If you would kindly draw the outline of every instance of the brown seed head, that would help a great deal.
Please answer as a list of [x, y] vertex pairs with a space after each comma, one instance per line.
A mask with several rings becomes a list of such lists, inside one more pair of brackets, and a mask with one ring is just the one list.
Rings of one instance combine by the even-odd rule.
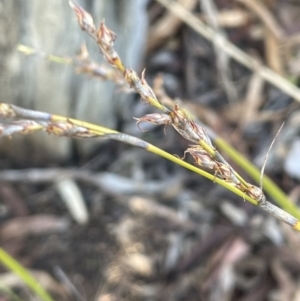
[[201, 138], [195, 132], [192, 126], [190, 117], [189, 116], [185, 111], [179, 108], [177, 104], [176, 104], [170, 115], [172, 121], [172, 125], [177, 132], [183, 137], [188, 140], [195, 143], [198, 143]]
[[143, 117], [139, 118], [135, 118], [137, 121], [137, 125], [139, 128], [139, 124], [142, 122], [149, 122], [156, 125], [169, 125], [171, 122], [170, 116], [166, 114], [156, 113], [152, 113], [154, 114], [148, 114]]
[[264, 194], [260, 188], [254, 185], [248, 184], [249, 187], [248, 188], [246, 192], [250, 197], [260, 202], [264, 202], [266, 199]]
[[142, 98], [143, 99], [147, 102], [145, 103], [149, 103], [149, 98], [153, 96], [152, 95], [151, 91], [149, 91], [149, 87], [151, 89], [146, 82], [145, 79], [141, 80], [137, 74], [133, 69], [128, 68], [128, 69], [125, 70], [125, 72], [124, 76], [126, 81], [129, 85], [131, 87], [138, 93], [139, 93]]
[[207, 134], [204, 128], [201, 126], [197, 124], [192, 120], [190, 119], [189, 121], [190, 125], [192, 128], [194, 132], [199, 138], [199, 140], [204, 140], [209, 146], [213, 147], [213, 146], [210, 139]]
[[104, 52], [109, 52], [113, 49], [114, 43], [114, 42], [116, 39], [117, 35], [111, 30], [107, 27], [105, 25], [103, 20], [100, 24], [99, 29], [98, 29], [96, 34], [97, 38], [97, 42], [98, 44]]
[[228, 166], [220, 162], [214, 160], [208, 152], [200, 146], [199, 145], [195, 145], [190, 147], [185, 151], [185, 153], [190, 153], [194, 159], [196, 164], [203, 167], [213, 170], [216, 176], [218, 176], [223, 179], [229, 181], [231, 181], [232, 176], [232, 172], [230, 168], [230, 166]]
[[60, 136], [67, 136], [77, 138], [89, 138], [97, 136], [96, 134], [90, 132], [87, 128], [74, 125], [72, 122], [65, 122], [61, 121], [63, 122], [54, 122], [47, 125], [46, 131], [50, 134], [52, 134]]
[[74, 126], [73, 124], [66, 122], [55, 122], [51, 123], [47, 126], [46, 131], [50, 134], [58, 135], [59, 136], [63, 136], [67, 135]]
[[214, 170], [217, 166], [216, 162], [211, 158], [211, 157], [204, 149], [197, 145], [193, 146], [192, 146], [187, 149], [184, 154], [189, 153], [190, 153], [194, 160], [197, 165]]
[[141, 87], [141, 81], [139, 77], [135, 71], [133, 69], [127, 68], [124, 75], [126, 81], [130, 87], [136, 89], [136, 87], [142, 88]]
[[69, 3], [71, 7], [77, 16], [78, 22], [82, 30], [87, 32], [91, 35], [93, 35], [96, 29], [95, 28], [95, 27], [92, 16], [81, 7], [79, 5], [72, 3], [74, 2], [69, 1]]

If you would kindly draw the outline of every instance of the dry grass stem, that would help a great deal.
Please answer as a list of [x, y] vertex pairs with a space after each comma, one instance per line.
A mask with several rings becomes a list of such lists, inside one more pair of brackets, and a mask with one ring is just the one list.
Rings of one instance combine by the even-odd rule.
[[257, 72], [253, 72], [248, 84], [246, 93], [244, 101], [244, 104], [247, 109], [241, 114], [239, 122], [239, 128], [244, 129], [247, 125], [255, 120], [258, 116], [259, 109], [263, 102], [263, 95], [264, 81], [261, 77]]
[[218, 37], [223, 37], [222, 39], [216, 38], [214, 45], [214, 50], [216, 54], [217, 64], [218, 69], [220, 76], [220, 80], [223, 86], [229, 101], [234, 102], [238, 100], [238, 94], [236, 89], [232, 81], [232, 76], [231, 71], [229, 67], [229, 62], [230, 62], [228, 54], [222, 50], [223, 48], [223, 41], [226, 40], [226, 33], [221, 27], [217, 19], [218, 11], [213, 0], [207, 0], [205, 1], [200, 1], [200, 4], [203, 11], [207, 16], [207, 20], [209, 25], [218, 33]]
[[282, 43], [285, 35], [283, 30], [280, 26], [276, 20], [264, 4], [259, 1], [253, 0], [239, 0], [237, 1], [243, 4], [255, 13], [260, 19], [263, 23], [265, 27], [265, 41], [266, 57], [267, 65], [276, 72], [281, 75], [285, 74], [284, 73], [283, 63], [282, 56], [283, 58], [282, 51]]
[[286, 79], [270, 69], [262, 65], [254, 58], [249, 55], [221, 36], [211, 28], [205, 24], [191, 13], [183, 8], [179, 4], [174, 1], [164, 0], [155, 0], [164, 6], [170, 11], [180, 18], [188, 25], [205, 38], [214, 43], [217, 39], [222, 40], [223, 45], [222, 50], [235, 60], [251, 70], [257, 72], [265, 80], [276, 87], [295, 99], [300, 103], [300, 89]]
[[[163, 42], [175, 32], [177, 31], [180, 26], [182, 22], [182, 20], [171, 13], [167, 12], [159, 21], [155, 23], [153, 27], [149, 30], [148, 38], [147, 51], [149, 52], [161, 45]], [[177, 1], [188, 11], [192, 11], [196, 5], [198, 1], [199, 0], [181, 0]]]
[[279, 40], [283, 38], [284, 36], [284, 32], [281, 27], [273, 16], [268, 10], [265, 6], [263, 2], [255, 0], [235, 0], [245, 5], [259, 17], [266, 27], [271, 33], [271, 34]]

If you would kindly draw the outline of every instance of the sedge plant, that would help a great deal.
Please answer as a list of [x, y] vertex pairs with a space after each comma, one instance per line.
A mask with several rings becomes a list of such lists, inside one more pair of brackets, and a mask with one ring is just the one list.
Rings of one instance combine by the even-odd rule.
[[[12, 104], [0, 103], [0, 117], [5, 120], [0, 126], [0, 136], [10, 136], [16, 133], [25, 135], [38, 131], [42, 131], [59, 136], [66, 136], [76, 138], [87, 138], [114, 139], [146, 150], [160, 156], [194, 172], [224, 187], [249, 202], [289, 225], [300, 232], [300, 210], [290, 202], [279, 188], [268, 178], [264, 180], [264, 186], [270, 191], [274, 191], [280, 195], [281, 204], [286, 210], [281, 209], [268, 201], [261, 188], [249, 183], [239, 174], [233, 168], [216, 149], [203, 126], [196, 122], [186, 110], [173, 101], [165, 101], [159, 98], [154, 91], [148, 84], [145, 78], [145, 71], [140, 77], [134, 70], [125, 67], [114, 47], [116, 36], [102, 21], [97, 29], [91, 15], [81, 7], [69, 2], [77, 17], [79, 25], [97, 44], [102, 55], [110, 66], [103, 66], [91, 61], [86, 48], [82, 47], [81, 54], [75, 58], [62, 58], [52, 55], [41, 54], [49, 60], [60, 63], [74, 65], [77, 71], [112, 81], [125, 89], [129, 87], [137, 92], [146, 104], [153, 106], [161, 112], [149, 114], [140, 118], [136, 118], [138, 126], [140, 122], [148, 122], [158, 125], [171, 126], [184, 138], [192, 143], [184, 152], [185, 157], [188, 153], [193, 157], [195, 165], [190, 164], [176, 156], [169, 153], [141, 139], [95, 124], [63, 116], [22, 108]], [[50, 301], [51, 297], [44, 293], [24, 271], [23, 268], [14, 263], [5, 251], [0, 248], [0, 260], [5, 266], [19, 274], [42, 299]], [[251, 174], [254, 178], [259, 179], [259, 171], [221, 139], [216, 137], [214, 141], [218, 147], [224, 150]], [[19, 50], [27, 54], [37, 53], [34, 49], [24, 46], [19, 46]]]
[[[231, 191], [296, 229], [300, 231], [299, 212], [298, 208], [294, 207], [289, 203], [290, 209], [295, 217], [266, 200], [266, 198], [261, 188], [247, 182], [242, 176], [238, 174], [213, 145], [209, 136], [203, 126], [195, 122], [188, 112], [176, 103], [170, 101], [167, 105], [157, 97], [154, 91], [148, 84], [145, 78], [145, 70], [140, 77], [133, 69], [126, 68], [113, 45], [117, 35], [102, 22], [97, 29], [92, 16], [81, 7], [70, 1], [70, 5], [75, 12], [79, 25], [97, 44], [102, 55], [112, 68], [97, 64], [89, 59], [87, 49], [83, 47], [79, 56], [75, 59], [61, 58], [51, 55], [46, 57], [53, 61], [73, 64], [78, 72], [85, 73], [112, 81], [123, 87], [127, 85], [138, 93], [146, 104], [153, 106], [161, 112], [150, 114], [137, 119], [137, 126], [141, 122], [150, 122], [157, 125], [170, 125], [184, 138], [192, 143], [186, 150], [184, 155], [189, 154], [193, 157], [196, 166], [189, 164], [183, 160], [166, 152], [143, 140], [117, 131], [83, 121], [57, 115], [21, 108], [11, 104], [0, 103], [0, 117], [8, 121], [0, 125], [0, 132], [2, 136], [9, 136], [15, 133], [26, 134], [42, 130], [52, 134], [77, 138], [95, 138], [114, 139], [140, 147], [168, 159], [209, 179]], [[29, 54], [36, 51], [28, 47], [19, 46], [19, 50]], [[220, 139], [215, 139], [217, 144], [226, 148]], [[204, 170], [211, 170], [211, 174]], [[256, 176], [252, 169], [252, 174]]]

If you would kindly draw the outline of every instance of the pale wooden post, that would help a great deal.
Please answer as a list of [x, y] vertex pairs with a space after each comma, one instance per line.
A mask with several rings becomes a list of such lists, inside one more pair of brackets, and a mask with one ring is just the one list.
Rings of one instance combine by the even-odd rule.
[[[117, 93], [113, 84], [104, 82], [81, 75], [76, 75], [71, 67], [56, 64], [33, 57], [26, 57], [15, 50], [16, 46], [20, 43], [51, 53], [61, 55], [75, 55], [79, 50], [81, 43], [86, 42], [92, 58], [99, 62], [103, 60], [96, 45], [81, 31], [77, 23], [76, 18], [67, 1], [61, 0], [42, 1], [38, 0], [22, 1], [3, 1], [0, 8], [0, 101], [16, 104], [25, 107], [78, 118], [113, 128], [116, 123], [115, 109], [126, 104], [122, 95]], [[93, 15], [95, 22], [100, 22], [104, 17], [109, 27], [113, 29], [118, 35], [116, 47], [126, 65], [138, 69], [142, 57], [147, 27], [147, 19], [145, 10], [146, 0], [104, 0], [100, 1], [76, 1]], [[49, 136], [43, 133], [21, 137], [14, 136], [12, 140], [5, 138], [0, 139], [0, 152], [4, 158], [8, 156], [14, 160], [39, 163], [65, 160], [72, 154], [72, 139]], [[76, 141], [80, 152], [86, 155], [97, 141]]]

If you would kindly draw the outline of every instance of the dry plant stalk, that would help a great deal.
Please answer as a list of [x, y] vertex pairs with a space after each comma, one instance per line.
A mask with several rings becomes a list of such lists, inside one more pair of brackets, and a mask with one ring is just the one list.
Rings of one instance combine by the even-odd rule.
[[[194, 159], [196, 165], [210, 169], [214, 175], [213, 179], [219, 184], [225, 182], [228, 189], [239, 192], [239, 194], [276, 218], [288, 224], [300, 232], [300, 222], [294, 217], [271, 203], [267, 201], [265, 196], [260, 188], [251, 184], [246, 182], [229, 164], [214, 147], [204, 128], [194, 122], [185, 110], [179, 108], [178, 103], [171, 107], [167, 107], [158, 100], [154, 92], [145, 79], [145, 72], [143, 72], [141, 77], [133, 70], [125, 67], [114, 47], [114, 42], [117, 36], [102, 22], [97, 30], [90, 14], [79, 6], [69, 2], [76, 15], [81, 29], [94, 39], [99, 47], [101, 53], [108, 63], [120, 74], [127, 83], [132, 88], [137, 92], [146, 103], [161, 110], [164, 113], [157, 113], [149, 114], [141, 118], [137, 118], [137, 125], [141, 122], [147, 121], [159, 125], [170, 125], [184, 138], [193, 143], [185, 152], [185, 156], [188, 152]], [[15, 133], [28, 134], [37, 131], [42, 130], [55, 135], [82, 138], [100, 137], [114, 139], [140, 147], [149, 150], [149, 144], [143, 140], [112, 130], [85, 122], [56, 115], [25, 109], [12, 105], [0, 103], [0, 118], [5, 119], [5, 123], [0, 124], [0, 136], [9, 136]], [[187, 168], [187, 164], [181, 164]]]

